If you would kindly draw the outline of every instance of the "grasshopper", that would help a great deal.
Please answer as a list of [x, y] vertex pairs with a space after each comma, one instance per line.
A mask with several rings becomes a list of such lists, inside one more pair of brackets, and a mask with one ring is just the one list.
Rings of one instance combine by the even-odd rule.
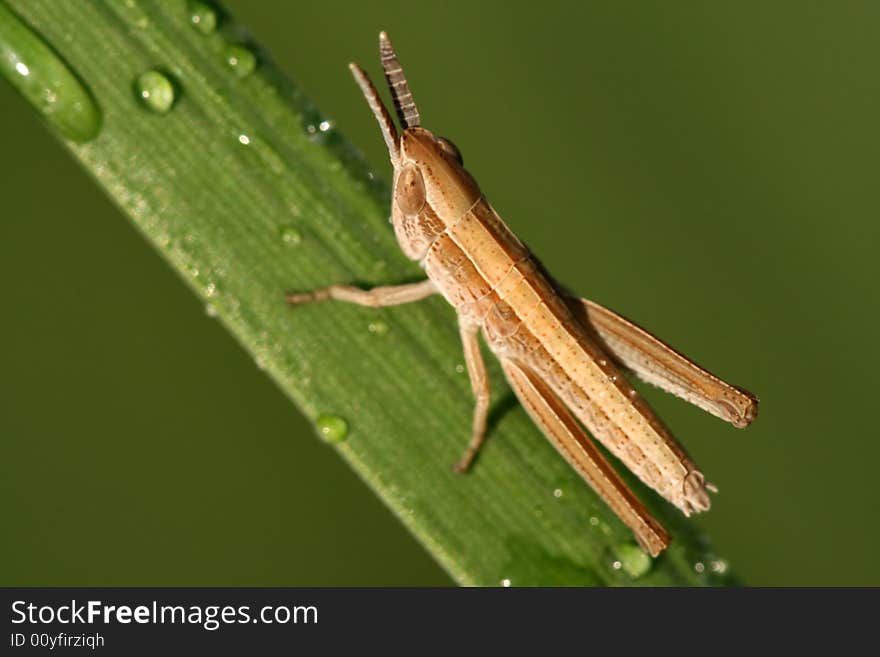
[[639, 478], [687, 515], [710, 509], [709, 491], [716, 492], [684, 449], [621, 373], [622, 369], [742, 429], [756, 417], [758, 400], [751, 393], [721, 380], [634, 323], [591, 301], [572, 297], [556, 284], [496, 213], [464, 166], [461, 154], [453, 143], [421, 127], [420, 115], [390, 39], [384, 31], [379, 36], [380, 58], [402, 130], [400, 134], [366, 72], [354, 63], [348, 65], [380, 127], [394, 169], [391, 220], [398, 243], [407, 257], [420, 263], [428, 278], [418, 283], [362, 289], [338, 284], [308, 293], [288, 293], [285, 300], [292, 305], [331, 299], [372, 307], [406, 304], [440, 293], [457, 311], [461, 342], [475, 401], [470, 442], [455, 471], [467, 471], [484, 441], [491, 391], [479, 344], [479, 332], [501, 364], [505, 376], [526, 411], [556, 449], [632, 531], [642, 548], [655, 558], [668, 546], [671, 537], [626, 485], [582, 427]]

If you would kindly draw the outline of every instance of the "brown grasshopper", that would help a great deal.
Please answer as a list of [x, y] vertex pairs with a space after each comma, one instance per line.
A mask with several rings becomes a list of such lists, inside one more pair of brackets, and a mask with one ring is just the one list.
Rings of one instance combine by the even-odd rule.
[[463, 165], [461, 153], [451, 142], [420, 127], [420, 115], [388, 34], [379, 34], [380, 57], [402, 130], [400, 135], [367, 74], [353, 62], [351, 70], [379, 124], [394, 168], [392, 222], [397, 239], [406, 256], [421, 263], [428, 277], [422, 282], [364, 290], [339, 284], [309, 293], [289, 293], [285, 299], [292, 305], [331, 298], [370, 307], [400, 305], [441, 293], [456, 310], [467, 368], [476, 400], [470, 444], [455, 470], [467, 471], [485, 438], [490, 388], [478, 341], [479, 331], [500, 361], [507, 380], [532, 419], [559, 452], [633, 532], [641, 546], [654, 557], [669, 545], [670, 535], [633, 494], [585, 432], [580, 423], [639, 478], [687, 515], [710, 508], [709, 491], [716, 491], [660, 419], [620, 373], [622, 368], [742, 429], [756, 417], [758, 399], [753, 395], [718, 378], [635, 324], [593, 302], [568, 296], [548, 275], [493, 209]]

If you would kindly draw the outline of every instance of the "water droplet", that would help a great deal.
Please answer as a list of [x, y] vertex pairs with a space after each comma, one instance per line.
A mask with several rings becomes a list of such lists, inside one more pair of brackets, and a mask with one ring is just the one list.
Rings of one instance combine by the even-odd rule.
[[621, 570], [626, 573], [631, 577], [636, 578], [643, 576], [651, 569], [652, 563], [651, 557], [635, 544], [631, 543], [624, 543], [614, 547], [614, 553], [616, 558], [612, 565], [614, 569]]
[[257, 59], [253, 52], [243, 46], [237, 45], [233, 45], [228, 47], [225, 53], [225, 59], [228, 66], [234, 71], [237, 76], [242, 78], [248, 76], [255, 70], [257, 63]]
[[190, 23], [195, 29], [203, 34], [209, 34], [214, 32], [218, 24], [217, 14], [214, 8], [205, 3], [196, 1], [189, 2]]
[[370, 332], [381, 336], [386, 335], [389, 331], [389, 327], [384, 321], [378, 320], [369, 324], [368, 328]]
[[116, 4], [121, 6], [117, 8], [122, 9], [121, 16], [125, 21], [130, 23], [140, 29], [146, 29], [150, 24], [150, 19], [144, 8], [136, 3], [135, 0], [125, 0], [125, 2]]
[[506, 578], [501, 580], [501, 585], [506, 588], [511, 586], [511, 580]]
[[136, 80], [134, 86], [136, 95], [145, 107], [159, 114], [165, 114], [170, 110], [174, 103], [176, 95], [174, 85], [166, 75], [156, 70], [149, 70], [140, 75]]
[[316, 111], [313, 109], [308, 111], [302, 116], [301, 123], [305, 130], [307, 137], [313, 142], [317, 144], [323, 144], [327, 142], [333, 128], [332, 122], [324, 118]]
[[710, 568], [713, 573], [717, 574], [722, 575], [726, 573], [729, 567], [727, 562], [723, 559], [717, 559], [710, 562]]
[[290, 246], [297, 246], [301, 244], [303, 240], [302, 234], [296, 227], [291, 224], [284, 224], [279, 227], [279, 233], [284, 243]]
[[243, 133], [238, 135], [238, 141], [243, 145], [249, 145], [251, 140], [250, 140], [249, 136]]
[[553, 491], [553, 494], [556, 499], [563, 497], [563, 493], [562, 489], [558, 488]]
[[465, 365], [458, 363], [455, 367], [455, 371], [460, 374], [465, 372]]
[[591, 526], [595, 527], [599, 525], [599, 518], [595, 516], [591, 516], [589, 519], [589, 522]]
[[69, 67], [41, 37], [14, 14], [4, 3], [0, 3], [0, 74], [7, 79], [62, 136], [78, 143], [84, 143], [96, 137], [100, 129], [101, 117], [99, 108], [88, 90]]
[[342, 442], [346, 439], [348, 431], [348, 423], [342, 418], [338, 416], [324, 414], [317, 417], [316, 424], [318, 429], [323, 439], [327, 442], [333, 444], [337, 444]]
[[697, 561], [694, 565], [694, 569], [698, 574], [702, 574], [705, 570], [705, 564], [702, 562]]
[[217, 284], [211, 282], [206, 285], [205, 290], [205, 295], [208, 297], [212, 297], [216, 295], [217, 291]]

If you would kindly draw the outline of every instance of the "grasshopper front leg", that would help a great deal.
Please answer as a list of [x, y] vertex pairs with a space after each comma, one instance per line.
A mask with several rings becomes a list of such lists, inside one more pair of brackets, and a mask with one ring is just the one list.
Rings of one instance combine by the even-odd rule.
[[405, 304], [423, 299], [438, 292], [433, 280], [426, 279], [417, 283], [389, 286], [379, 286], [368, 290], [364, 290], [351, 286], [335, 285], [309, 292], [301, 293], [287, 293], [284, 298], [289, 305], [299, 305], [316, 301], [332, 299], [369, 307], [385, 307]]
[[[325, 300], [337, 300], [369, 307], [383, 307], [400, 305], [421, 300], [439, 291], [431, 278], [417, 283], [392, 286], [379, 286], [366, 291], [352, 286], [335, 285], [305, 293], [287, 293], [284, 298], [289, 305], [298, 305]], [[464, 455], [453, 468], [457, 472], [464, 472], [468, 470], [485, 439], [487, 419], [490, 400], [490, 388], [487, 372], [480, 351], [478, 339], [479, 325], [460, 321], [460, 332], [466, 364], [475, 400], [471, 439]]]

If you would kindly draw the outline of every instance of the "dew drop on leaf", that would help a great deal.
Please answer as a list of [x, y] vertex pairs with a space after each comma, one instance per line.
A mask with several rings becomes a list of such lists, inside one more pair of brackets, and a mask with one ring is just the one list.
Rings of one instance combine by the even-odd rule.
[[217, 13], [213, 7], [203, 2], [193, 1], [189, 3], [189, 20], [192, 27], [203, 34], [212, 34], [215, 30], [218, 24]]
[[623, 543], [618, 545], [614, 549], [614, 554], [616, 558], [612, 564], [613, 569], [621, 570], [633, 578], [637, 578], [643, 576], [651, 569], [652, 563], [651, 557], [635, 544], [631, 543]]
[[233, 45], [228, 47], [225, 53], [225, 60], [227, 64], [234, 72], [237, 76], [242, 78], [248, 76], [255, 70], [257, 63], [256, 57], [252, 51], [242, 46], [237, 45]]
[[388, 324], [380, 320], [372, 322], [368, 325], [369, 332], [381, 336], [386, 335], [389, 330]]
[[722, 575], [726, 573], [728, 569], [728, 565], [725, 559], [715, 559], [710, 562], [710, 569], [714, 574]]
[[98, 135], [101, 125], [101, 115], [98, 105], [85, 85], [63, 59], [34, 31], [13, 13], [4, 3], [0, 3], [0, 74], [65, 138], [78, 143], [88, 142]]
[[342, 418], [336, 415], [322, 414], [316, 419], [316, 425], [322, 438], [327, 442], [333, 444], [337, 444], [342, 442], [346, 439], [348, 432], [348, 423]]
[[299, 246], [303, 240], [303, 235], [296, 227], [291, 224], [285, 224], [280, 226], [278, 230], [283, 242], [289, 246]]
[[173, 106], [176, 96], [174, 85], [166, 75], [156, 70], [149, 70], [140, 75], [136, 80], [134, 85], [135, 93], [142, 105], [155, 113], [166, 114]]

